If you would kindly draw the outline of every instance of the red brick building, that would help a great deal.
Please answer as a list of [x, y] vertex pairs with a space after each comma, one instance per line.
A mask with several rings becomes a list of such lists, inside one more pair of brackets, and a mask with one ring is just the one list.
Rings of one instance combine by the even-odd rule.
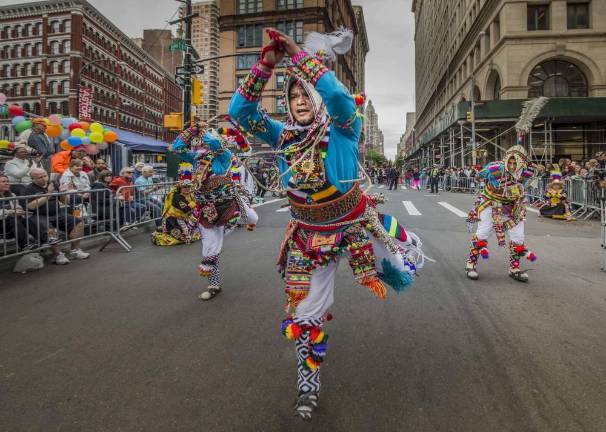
[[76, 117], [78, 89], [80, 85], [93, 89], [93, 119], [111, 126], [168, 141], [175, 136], [162, 128], [163, 114], [182, 110], [182, 90], [174, 81], [172, 75], [97, 10], [85, 0], [48, 0], [0, 7], [0, 91], [8, 95], [10, 101], [21, 104], [27, 111], [42, 115], [60, 113]]

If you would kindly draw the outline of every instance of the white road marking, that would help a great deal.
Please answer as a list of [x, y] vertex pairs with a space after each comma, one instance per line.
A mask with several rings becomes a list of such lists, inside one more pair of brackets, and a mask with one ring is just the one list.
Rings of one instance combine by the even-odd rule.
[[284, 198], [277, 198], [279, 199], [275, 199], [268, 201], [264, 201], [266, 202], [258, 203], [251, 206], [254, 208], [270, 204], [284, 200]]
[[378, 186], [378, 189], [382, 189], [386, 186], [382, 184]]
[[540, 211], [537, 209], [533, 207], [526, 207], [528, 211], [538, 214], [540, 214]]
[[276, 210], [276, 212], [286, 212], [290, 211], [290, 206], [285, 206], [287, 207], [283, 207]]
[[407, 187], [404, 185], [402, 185], [401, 188], [403, 190], [407, 190]]
[[468, 214], [462, 211], [457, 208], [446, 202], [438, 202], [438, 204], [450, 211], [454, 213], [456, 215], [460, 217], [466, 217], [469, 215]]
[[403, 204], [410, 216], [418, 216], [422, 215], [414, 205], [411, 201], [402, 201]]

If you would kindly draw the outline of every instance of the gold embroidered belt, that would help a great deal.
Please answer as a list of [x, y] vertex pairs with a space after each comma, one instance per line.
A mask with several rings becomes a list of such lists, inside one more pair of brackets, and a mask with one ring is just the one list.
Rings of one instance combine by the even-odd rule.
[[203, 192], [207, 192], [212, 191], [221, 187], [226, 186], [232, 183], [231, 177], [227, 176], [211, 176], [202, 183], [200, 190]]
[[327, 202], [315, 204], [301, 204], [289, 199], [292, 214], [294, 218], [304, 223], [320, 224], [337, 220], [345, 217], [357, 208], [363, 202], [363, 194], [357, 183], [355, 186], [343, 195], [333, 200]]

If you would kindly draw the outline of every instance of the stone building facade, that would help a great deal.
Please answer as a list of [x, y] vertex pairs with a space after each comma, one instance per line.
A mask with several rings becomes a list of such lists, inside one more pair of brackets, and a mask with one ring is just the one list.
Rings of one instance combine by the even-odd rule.
[[[193, 20], [192, 35], [192, 44], [202, 60], [219, 56], [220, 37], [219, 28], [219, 7], [218, 0], [206, 0], [208, 1], [197, 2], [192, 5], [193, 12], [200, 15]], [[197, 108], [197, 114], [203, 119], [207, 121], [216, 117], [218, 113], [219, 103], [218, 97], [219, 85], [219, 59], [204, 61], [204, 73], [197, 76], [202, 81], [204, 88], [203, 104]], [[213, 126], [217, 123], [213, 121]]]
[[527, 145], [532, 147], [537, 159], [564, 157], [585, 159], [605, 144], [604, 116], [596, 115], [597, 111], [606, 112], [606, 37], [606, 2], [599, 0], [568, 1], [468, 0], [414, 0], [412, 8], [415, 18], [416, 81], [416, 141], [414, 157], [430, 161], [437, 154], [450, 154], [452, 163], [459, 165], [476, 159], [470, 148], [471, 139], [469, 127], [465, 122], [467, 112], [471, 112], [471, 101], [480, 102], [475, 109], [475, 121], [480, 131], [475, 141], [488, 151], [486, 157], [496, 157], [516, 139], [509, 129], [519, 114], [522, 100], [547, 95], [552, 98], [537, 121], [536, 135], [530, 134]]

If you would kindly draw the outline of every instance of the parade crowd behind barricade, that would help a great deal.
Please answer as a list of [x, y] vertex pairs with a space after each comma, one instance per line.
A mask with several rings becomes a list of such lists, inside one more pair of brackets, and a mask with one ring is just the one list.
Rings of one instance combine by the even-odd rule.
[[3, 110], [9, 113], [18, 136], [14, 143], [0, 138], [0, 259], [50, 249], [52, 263], [60, 265], [90, 257], [79, 245], [82, 239], [135, 228], [138, 224], [153, 220], [160, 229], [164, 200], [172, 184], [154, 182], [154, 167], [141, 163], [126, 167], [116, 174], [110, 170], [106, 160], [99, 153], [118, 139], [117, 133], [97, 123], [91, 123], [55, 114], [45, 118], [29, 118], [18, 105], [3, 105]]

